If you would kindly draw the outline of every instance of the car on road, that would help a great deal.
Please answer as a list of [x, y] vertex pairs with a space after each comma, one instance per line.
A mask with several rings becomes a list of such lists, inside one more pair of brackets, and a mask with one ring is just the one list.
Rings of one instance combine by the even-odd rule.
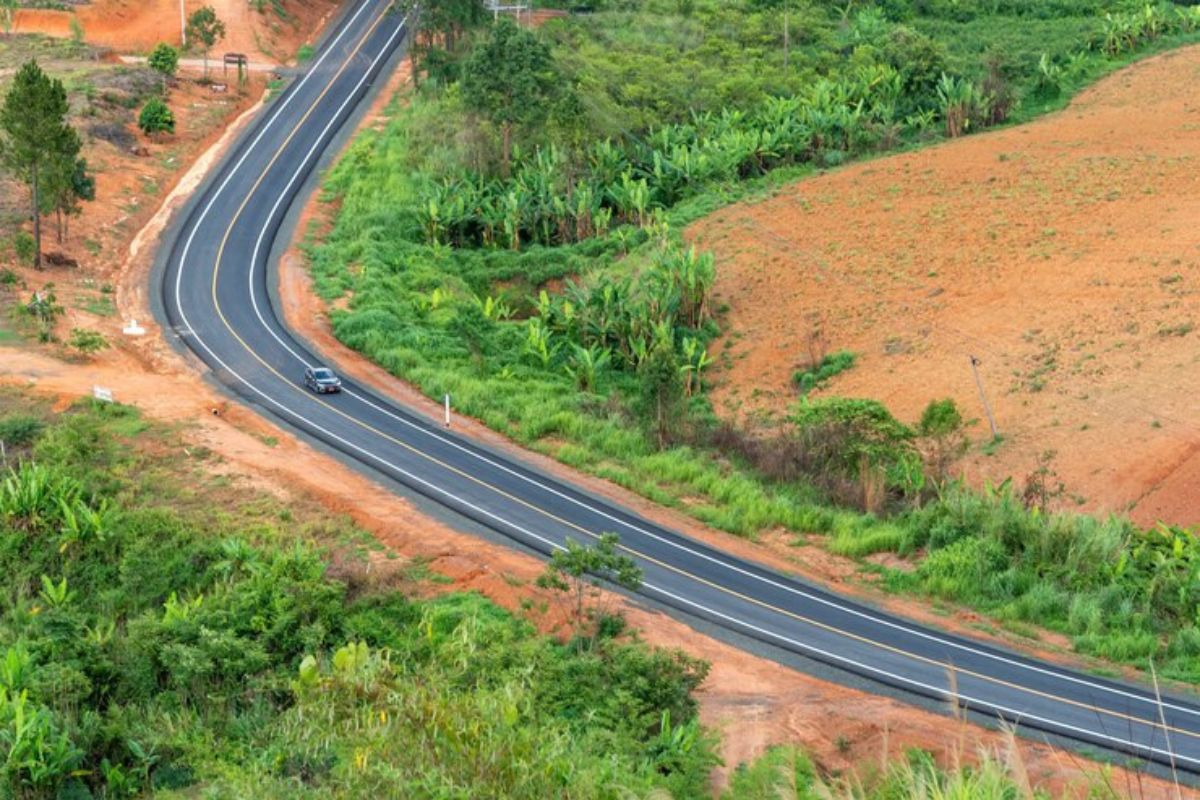
[[310, 367], [305, 370], [304, 381], [307, 387], [318, 394], [340, 392], [342, 384], [340, 380], [333, 371], [325, 367]]

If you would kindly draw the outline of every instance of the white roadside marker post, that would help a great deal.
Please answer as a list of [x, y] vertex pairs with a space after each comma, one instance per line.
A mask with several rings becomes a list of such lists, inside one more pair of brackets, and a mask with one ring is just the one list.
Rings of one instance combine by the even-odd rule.
[[446, 393], [444, 396], [444, 423], [446, 428], [450, 429], [450, 394]]

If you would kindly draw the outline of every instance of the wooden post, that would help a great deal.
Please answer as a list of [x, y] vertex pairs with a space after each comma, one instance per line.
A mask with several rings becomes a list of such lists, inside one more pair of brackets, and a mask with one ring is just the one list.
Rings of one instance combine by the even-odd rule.
[[975, 382], [989, 422], [993, 440], [999, 436], [995, 420], [989, 403], [980, 377], [977, 368], [981, 361], [972, 354], [969, 358]]

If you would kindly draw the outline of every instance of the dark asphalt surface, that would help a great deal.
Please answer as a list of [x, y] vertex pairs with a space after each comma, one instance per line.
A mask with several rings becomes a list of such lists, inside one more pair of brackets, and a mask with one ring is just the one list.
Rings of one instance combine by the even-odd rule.
[[979, 714], [1200, 774], [1200, 704], [1170, 696], [1158, 702], [1149, 690], [1077, 673], [896, 618], [690, 540], [528, 466], [444, 430], [350, 380], [342, 394], [317, 397], [303, 388], [303, 368], [324, 361], [309, 351], [280, 323], [267, 286], [267, 260], [282, 220], [321, 155], [405, 38], [405, 19], [378, 0], [362, 0], [348, 9], [307, 70], [267, 107], [176, 225], [160, 280], [168, 327], [211, 368], [217, 380], [247, 403], [403, 485], [543, 554], [570, 538], [585, 542], [602, 532], [615, 532], [646, 572], [642, 594], [666, 606], [778, 648], [797, 653], [901, 691], [939, 700], [955, 696], [960, 704]]

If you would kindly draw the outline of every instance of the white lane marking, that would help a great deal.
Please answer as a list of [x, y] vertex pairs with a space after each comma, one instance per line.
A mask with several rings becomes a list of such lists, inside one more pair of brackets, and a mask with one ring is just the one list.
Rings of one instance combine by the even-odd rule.
[[[934, 641], [1005, 662], [1015, 666], [1033, 670], [1044, 674], [1077, 682], [1089, 687], [1148, 702], [1154, 702], [1138, 695], [1092, 683], [1069, 675], [1065, 675], [1030, 665], [1012, 661], [1002, 656], [977, 650], [963, 644], [940, 639], [933, 635], [868, 615], [855, 609], [843, 607], [825, 599], [809, 595], [801, 590], [781, 584], [705, 554], [694, 551], [682, 544], [670, 541], [658, 535], [626, 522], [543, 484], [462, 446], [456, 442], [435, 434], [356, 394], [350, 393], [356, 399], [390, 417], [426, 434], [430, 435], [459, 450], [540, 488], [627, 528], [635, 531], [668, 545], [709, 561], [718, 565], [784, 590], [881, 624], [887, 625]], [[447, 497], [497, 521], [510, 526], [524, 534], [538, 540], [555, 549], [563, 549], [560, 545], [496, 515], [486, 511], [412, 474], [321, 427], [301, 415], [286, 408], [243, 378], [210, 349], [197, 333], [195, 338], [207, 352], [231, 374], [253, 391], [294, 418], [300, 420], [343, 444]], [[848, 659], [837, 654], [822, 650], [775, 633], [770, 632], [660, 589], [647, 583], [644, 588], [675, 599], [680, 602], [721, 618], [813, 653], [817, 653], [849, 665], [929, 691], [945, 693], [945, 690]], [[1033, 715], [1021, 714], [1011, 709], [960, 694], [960, 698], [1021, 718], [1039, 721], [1047, 725], [1086, 734], [1115, 742], [1122, 743], [1165, 755], [1170, 754], [1152, 747], [1137, 744], [1130, 740], [1120, 739], [1062, 723], [1053, 722]], [[267, 130], [286, 106], [285, 102], [276, 112], [231, 172], [205, 209], [195, 226], [197, 228], [214, 203], [217, 195], [223, 190], [233, 175], [242, 164]], [[305, 363], [264, 321], [252, 290], [251, 295], [256, 315], [259, 320], [272, 336], [300, 362]], [[333, 119], [342, 112], [352, 96], [364, 83], [367, 75], [378, 61], [378, 56], [360, 80], [355, 89], [346, 99], [318, 139], [318, 143], [332, 125]], [[268, 217], [268, 221], [277, 209], [280, 201], [302, 170], [298, 167]], [[176, 303], [185, 324], [190, 328], [180, 302], [179, 287], [180, 283], [177, 276], [176, 289]], [[182, 272], [182, 265], [196, 231], [194, 227], [181, 258], [180, 275]], [[407, 16], [389, 39], [387, 47], [403, 29]], [[255, 261], [265, 232], [265, 225], [256, 243], [255, 252]], [[1198, 714], [1193, 710], [1164, 703], [1163, 706]], [[1200, 761], [1176, 754], [1176, 757], [1200, 765]], [[306, 163], [316, 146], [315, 143], [300, 164]], [[1157, 723], [1149, 722], [1140, 722], [1154, 729], [1159, 727]], [[253, 275], [254, 261], [251, 261], [251, 275]], [[355, 17], [365, 9], [365, 5], [356, 13]], [[305, 82], [313, 71], [305, 75]], [[288, 97], [289, 102], [295, 93]], [[321, 60], [327, 55], [327, 50]]]
[[[1149, 752], [1200, 765], [1200, 759], [1182, 755], [1171, 750], [1161, 750], [1149, 744], [1140, 744], [1129, 738], [1120, 738], [1062, 722], [1058, 722], [1035, 715], [1015, 710], [1004, 706], [909, 678], [838, 655], [717, 611], [685, 598], [647, 584], [642, 585], [647, 588], [657, 592], [681, 604], [690, 606], [766, 637], [778, 640], [799, 649], [829, 657], [844, 664], [944, 696], [948, 700], [964, 700], [976, 706], [973, 710], [979, 711], [979, 706], [1001, 712], [1014, 721], [1032, 720], [1052, 729], [1072, 731]], [[1155, 732], [1161, 729], [1157, 722], [1145, 722], [1141, 724]], [[1167, 745], [1170, 749], [1169, 735], [1165, 730]]]
[[[276, 333], [266, 321], [259, 306], [254, 288], [257, 261], [271, 220], [296, 181], [305, 170], [305, 166], [321, 144], [322, 140], [354, 96], [362, 87], [366, 80], [366, 76], [376, 67], [377, 59], [364, 70], [362, 77], [329, 120], [321, 132], [293, 172], [284, 189], [278, 196], [263, 224], [257, 237], [250, 262], [247, 281], [252, 307], [257, 318], [264, 329], [285, 349], [307, 369], [312, 366], [295, 351]], [[384, 51], [389, 49], [397, 34], [405, 28], [409, 15], [406, 14], [399, 26], [389, 39]]]
[[[455, 440], [416, 424], [350, 390], [344, 390], [346, 394], [390, 418], [525, 482], [625, 528], [698, 558], [788, 593], [862, 619], [948, 647], [1041, 675], [1059, 679], [1090, 689], [1195, 716], [1200, 716], [1200, 710], [1178, 705], [1119, 688], [1099, 684], [1077, 675], [1064, 673], [1016, 660], [1001, 654], [978, 649], [966, 643], [945, 639], [932, 632], [893, 621], [854, 607], [844, 605], [758, 574], [716, 557], [693, 550], [685, 544], [670, 540], [635, 524], [623, 520], [479, 453], [465, 447]], [[258, 257], [269, 225], [264, 223], [256, 240], [248, 276], [248, 285], [254, 313], [264, 329], [305, 368], [312, 366], [278, 335], [265, 319], [259, 306], [254, 289], [254, 279]], [[266, 218], [268, 224], [322, 138], [349, 101], [348, 97], [297, 167]]]
[[335, 39], [324, 48], [321, 55], [281, 104], [277, 105], [267, 122], [244, 152], [210, 199], [192, 227], [180, 257], [180, 261], [175, 284], [175, 302], [185, 329], [194, 334], [183, 310], [181, 299], [181, 281], [190, 248], [201, 224], [235, 175], [266, 134], [297, 95], [302, 87], [314, 76], [320, 66], [336, 48], [338, 43], [354, 26], [354, 22], [372, 4], [365, 1], [349, 20], [345, 24]]

